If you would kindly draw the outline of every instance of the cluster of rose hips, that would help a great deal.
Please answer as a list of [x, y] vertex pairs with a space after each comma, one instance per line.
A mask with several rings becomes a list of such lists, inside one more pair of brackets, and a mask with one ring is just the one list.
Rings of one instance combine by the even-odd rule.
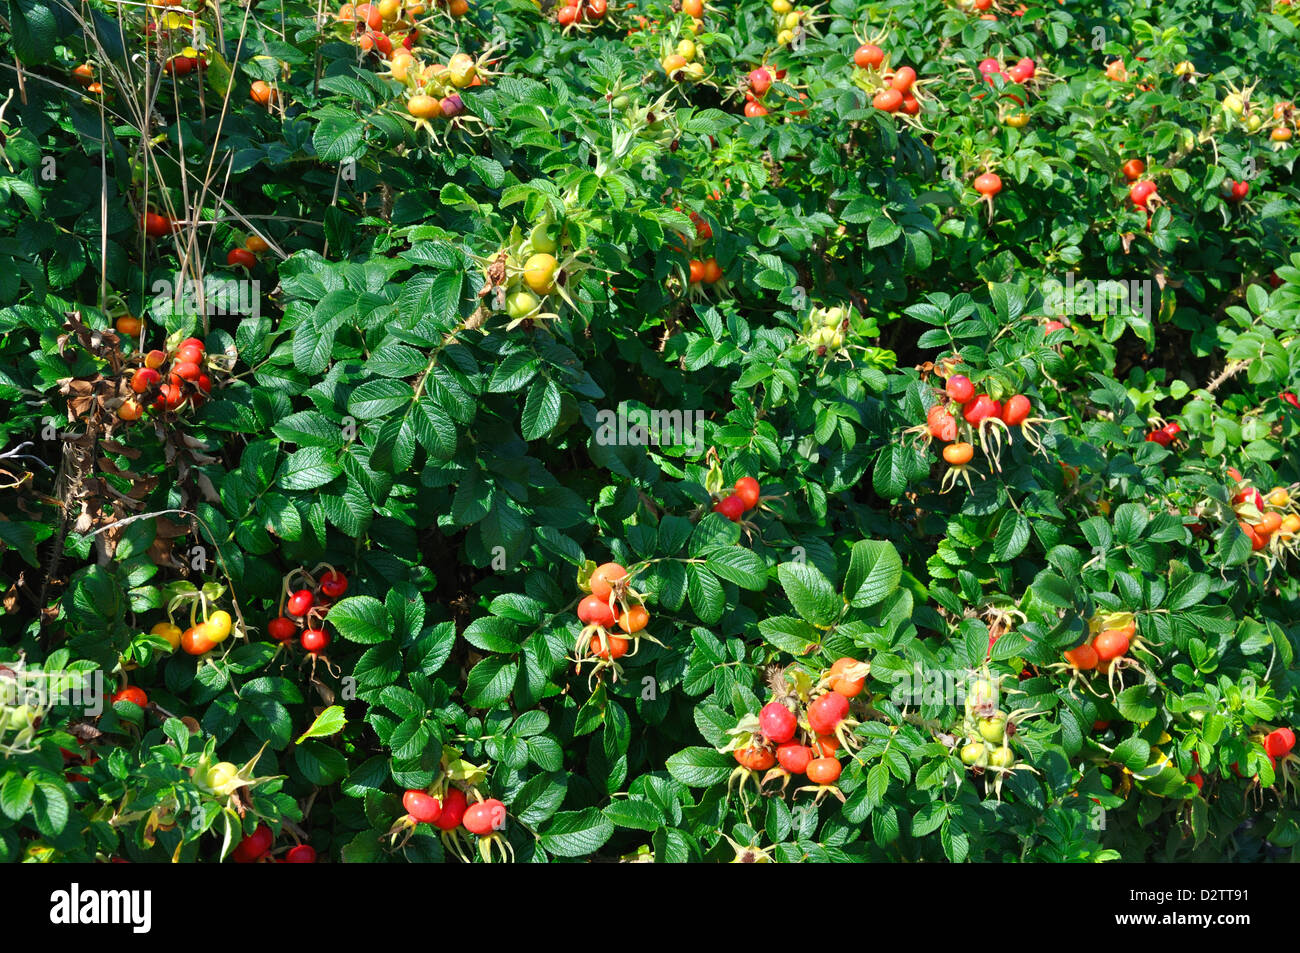
[[175, 77], [183, 77], [194, 71], [201, 71], [208, 65], [205, 55], [192, 47], [187, 47], [180, 52], [164, 59], [162, 66], [163, 71]]
[[[822, 672], [816, 683], [806, 686], [800, 684], [802, 672], [794, 672], [793, 688], [764, 705], [756, 718], [752, 715], [742, 721], [732, 732], [734, 739], [729, 749], [740, 766], [732, 777], [741, 781], [760, 772], [767, 772], [757, 783], [760, 788], [769, 780], [780, 778], [784, 789], [792, 776], [804, 775], [813, 785], [799, 790], [815, 790], [818, 800], [827, 792], [844, 799], [835, 786], [843, 767], [836, 755], [840, 749], [850, 750], [855, 746], [850, 730], [858, 723], [849, 717], [850, 701], [863, 692], [870, 665], [855, 659], [843, 656]], [[787, 670], [786, 684], [791, 685], [791, 671]]]
[[769, 90], [774, 80], [783, 80], [786, 75], [786, 70], [759, 66], [749, 72], [747, 76], [747, 85], [745, 89], [745, 104], [743, 108], [743, 114], [747, 117], [760, 117], [768, 114], [768, 109], [760, 103]]
[[246, 270], [251, 270], [257, 262], [257, 256], [269, 249], [269, 245], [260, 235], [251, 234], [246, 237], [243, 245], [231, 248], [227, 256], [227, 264], [232, 267], [238, 267]]
[[806, 9], [795, 9], [790, 0], [773, 0], [771, 7], [775, 17], [778, 44], [784, 47], [793, 43], [798, 33], [805, 29], [804, 23], [811, 21], [811, 11]]
[[431, 120], [453, 120], [464, 115], [466, 106], [459, 91], [482, 84], [485, 55], [477, 60], [466, 53], [460, 52], [450, 57], [445, 65], [439, 62], [424, 64], [411, 49], [405, 47], [391, 54], [389, 73], [409, 88], [410, 94], [406, 101], [406, 112], [415, 119], [417, 127], [426, 126], [431, 129]]
[[1066, 664], [1077, 672], [1097, 671], [1108, 676], [1114, 667], [1123, 666], [1122, 660], [1129, 651], [1136, 636], [1136, 621], [1131, 613], [1114, 613], [1095, 617], [1089, 623], [1090, 632], [1088, 639], [1080, 645], [1063, 653]]
[[[774, 80], [784, 80], [787, 74], [787, 70], [764, 66], [759, 66], [749, 72], [741, 88], [744, 92], [745, 102], [743, 109], [744, 117], [753, 118], [769, 115], [769, 110], [762, 101], [766, 96]], [[792, 96], [789, 101], [794, 103], [807, 100], [807, 94], [799, 91], [797, 100]], [[808, 114], [807, 108], [791, 111], [793, 117], [802, 117]]]
[[503, 833], [507, 818], [507, 809], [503, 802], [495, 798], [484, 798], [475, 786], [486, 778], [486, 767], [468, 764], [454, 755], [456, 760], [454, 769], [445, 749], [440, 777], [426, 789], [407, 789], [402, 796], [402, 805], [407, 813], [396, 822], [389, 832], [395, 843], [410, 837], [419, 824], [430, 824], [441, 832], [441, 839], [446, 848], [465, 863], [470, 859], [464, 847], [471, 843], [469, 835], [477, 837], [478, 852], [484, 861], [492, 862], [494, 850], [499, 850], [502, 860], [513, 860], [513, 850]]
[[[170, 40], [174, 32], [179, 32], [188, 38], [188, 29], [193, 26], [192, 15], [174, 11], [169, 11], [159, 18], [146, 20], [145, 31], [147, 36], [156, 37], [158, 41], [150, 44], [157, 50], [161, 60], [161, 68], [164, 73], [177, 78], [186, 76], [193, 72], [200, 72], [208, 66], [206, 54], [188, 45], [173, 54], [176, 44]], [[76, 70], [79, 79], [93, 74], [88, 63]], [[180, 3], [163, 1], [162, 7], [176, 7]], [[83, 68], [88, 71], [83, 74]]]
[[854, 82], [868, 92], [873, 94], [872, 104], [875, 109], [892, 114], [900, 112], [907, 116], [914, 116], [922, 112], [922, 103], [916, 96], [917, 73], [914, 68], [906, 65], [892, 71], [888, 65], [888, 57], [885, 50], [874, 43], [864, 43], [853, 54]]
[[1142, 178], [1146, 171], [1146, 165], [1141, 159], [1133, 158], [1125, 162], [1122, 167], [1122, 171], [1127, 181], [1131, 184], [1129, 190], [1129, 199], [1132, 205], [1137, 209], [1148, 212], [1148, 228], [1150, 224], [1150, 213], [1153, 207], [1162, 201], [1157, 192], [1157, 186], [1152, 180]]
[[[1037, 75], [1037, 66], [1034, 59], [1024, 56], [1015, 63], [1005, 67], [995, 58], [990, 57], [981, 61], [978, 65], [978, 70], [982, 77], [984, 82], [990, 85], [994, 85], [996, 77], [1001, 77], [1007, 83], [1025, 86]], [[1019, 105], [1024, 105], [1018, 97], [1012, 96]]]
[[1147, 433], [1145, 440], [1149, 442], [1154, 442], [1163, 447], [1169, 447], [1176, 439], [1182, 431], [1181, 426], [1174, 422], [1169, 422]]
[[[1038, 69], [1034, 60], [1029, 57], [1023, 57], [1015, 63], [1004, 67], [997, 59], [989, 57], [980, 62], [978, 70], [984, 82], [990, 85], [995, 85], [995, 77], [1001, 77], [1006, 83], [1027, 86], [1037, 74]], [[1005, 124], [1020, 129], [1029, 123], [1030, 115], [1022, 109], [1025, 104], [1018, 94], [1008, 93], [1005, 98], [1015, 103], [1018, 109], [1010, 108], [1002, 111], [1001, 121]], [[980, 93], [975, 99], [982, 100], [986, 94]]]
[[754, 477], [744, 476], [736, 481], [733, 491], [714, 503], [713, 510], [733, 522], [741, 522], [744, 513], [758, 507], [761, 497], [760, 485]]
[[402, 805], [410, 817], [418, 823], [429, 823], [443, 831], [451, 831], [460, 828], [479, 836], [487, 836], [500, 829], [506, 816], [506, 807], [499, 799], [489, 798], [470, 805], [464, 791], [458, 787], [452, 786], [447, 789], [445, 795], [435, 796], [425, 790], [409, 789], [403, 794]]
[[[507, 331], [523, 322], [557, 318], [559, 305], [550, 296], [554, 294], [573, 305], [564, 288], [577, 280], [590, 266], [579, 260], [579, 250], [574, 250], [571, 236], [563, 223], [555, 222], [549, 211], [532, 224], [527, 234], [517, 225], [512, 227], [509, 242], [489, 257], [476, 259], [483, 263], [485, 280], [484, 297], [490, 293], [511, 319]], [[563, 263], [556, 254], [565, 255]]]
[[[715, 284], [723, 278], [723, 270], [715, 258], [711, 256], [703, 259], [690, 258], [688, 264], [688, 281], [691, 286], [698, 286], [702, 284]], [[710, 223], [696, 211], [690, 211], [689, 216], [695, 228], [695, 237], [689, 242], [698, 247], [713, 238], [713, 230]], [[685, 254], [690, 255], [685, 245], [674, 243], [673, 247]], [[674, 206], [675, 211], [682, 211], [681, 206]], [[683, 235], [683, 241], [687, 241]]]
[[1251, 542], [1252, 551], [1259, 552], [1273, 543], [1275, 550], [1287, 549], [1295, 550], [1300, 529], [1300, 519], [1289, 487], [1276, 486], [1266, 494], [1245, 482], [1238, 471], [1230, 468], [1229, 473], [1237, 482], [1232, 501], [1239, 527]]
[[[432, 131], [431, 120], [454, 119], [465, 112], [465, 104], [457, 90], [483, 84], [485, 54], [477, 60], [465, 53], [456, 53], [444, 64], [440, 62], [423, 63], [417, 54], [416, 45], [419, 36], [418, 19], [427, 9], [424, 3], [399, 0], [379, 0], [379, 3], [343, 4], [336, 15], [336, 34], [353, 39], [364, 53], [374, 53], [389, 62], [386, 74], [407, 86], [409, 91], [405, 106], [407, 114], [414, 119], [417, 127]], [[451, 0], [448, 11], [453, 18], [463, 16], [468, 10], [467, 0]], [[405, 34], [398, 39], [398, 30]]]
[[688, 36], [681, 39], [674, 45], [670, 45], [670, 41], [665, 40], [665, 53], [661, 59], [660, 64], [668, 78], [676, 83], [686, 81], [698, 83], [704, 80], [706, 73], [706, 67], [704, 58], [694, 39]]
[[820, 358], [828, 353], [837, 354], [842, 350], [850, 324], [848, 308], [843, 306], [813, 307], [804, 321], [803, 337]]
[[714, 256], [702, 260], [693, 259], [689, 261], [688, 272], [690, 285], [715, 284], [724, 277], [722, 269]]
[[969, 687], [964, 704], [965, 715], [959, 732], [953, 732], [961, 736], [959, 757], [963, 764], [978, 771], [991, 770], [1002, 775], [1016, 767], [1016, 757], [1010, 746], [1010, 741], [1017, 729], [1016, 722], [998, 707], [998, 694], [994, 681], [984, 678], [976, 678]]
[[103, 85], [95, 79], [95, 69], [91, 63], [81, 63], [73, 69], [73, 74], [76, 81], [92, 95], [99, 95], [103, 93]]
[[230, 856], [235, 863], [269, 862], [288, 863], [316, 863], [317, 854], [314, 848], [307, 844], [298, 844], [288, 849], [282, 857], [273, 857], [271, 851], [275, 836], [267, 824], [261, 822], [252, 834], [245, 836], [236, 846]]
[[[703, 16], [705, 11], [704, 0], [680, 0], [679, 6], [680, 12], [689, 19], [685, 20], [683, 28], [685, 32], [694, 35], [703, 27]], [[653, 34], [659, 32], [659, 22], [642, 14], [637, 14], [632, 17], [633, 22], [629, 27], [627, 32], [628, 36], [644, 31]], [[565, 0], [567, 4], [572, 4], [575, 0]], [[631, 9], [634, 5], [629, 3], [627, 9]], [[665, 17], [664, 24], [668, 24], [669, 20]], [[789, 0], [780, 0], [781, 3]]]
[[[927, 411], [927, 421], [922, 430], [931, 437], [947, 444], [942, 451], [943, 460], [951, 466], [944, 478], [943, 487], [945, 491], [960, 478], [971, 484], [968, 467], [974, 456], [974, 447], [969, 439], [972, 432], [977, 433], [982, 448], [988, 453], [990, 445], [1000, 450], [1000, 431], [1019, 425], [1031, 444], [1037, 445], [1030, 418], [1032, 405], [1028, 397], [1016, 393], [1004, 402], [996, 400], [986, 393], [977, 393], [974, 384], [966, 375], [956, 374], [947, 378], [943, 394], [948, 400], [940, 400]], [[997, 454], [990, 455], [997, 466]]]
[[1274, 104], [1272, 114], [1275, 124], [1270, 133], [1270, 138], [1274, 144], [1274, 149], [1281, 150], [1285, 144], [1291, 141], [1294, 135], [1294, 130], [1300, 118], [1293, 103], [1289, 101], [1283, 101]]
[[1225, 178], [1221, 185], [1221, 190], [1224, 198], [1231, 203], [1235, 204], [1244, 200], [1249, 193], [1250, 185], [1248, 181], [1237, 181], [1230, 178]]
[[1255, 134], [1268, 127], [1270, 140], [1274, 143], [1274, 148], [1280, 150], [1293, 138], [1297, 115], [1294, 104], [1289, 101], [1279, 101], [1271, 107], [1271, 121], [1264, 116], [1269, 112], [1267, 105], [1257, 111], [1250, 95], [1253, 88], [1239, 89], [1231, 87], [1220, 103], [1230, 125], [1238, 125], [1249, 134]]
[[204, 603], [205, 618], [203, 622], [194, 624], [183, 630], [170, 620], [157, 623], [151, 628], [150, 633], [164, 638], [173, 652], [179, 647], [189, 655], [201, 655], [210, 651], [229, 637], [233, 627], [233, 619], [228, 612], [221, 610], [208, 614]]
[[351, 39], [365, 53], [375, 52], [384, 57], [390, 56], [394, 49], [393, 37], [386, 30], [395, 28], [399, 20], [408, 19], [406, 39], [408, 50], [415, 39], [415, 17], [424, 12], [425, 8], [422, 3], [410, 4], [404, 10], [401, 0], [384, 0], [378, 3], [343, 3], [335, 15], [335, 32], [340, 38]]
[[[577, 638], [575, 653], [579, 666], [588, 658], [597, 659], [591, 677], [605, 668], [612, 668], [616, 679], [620, 670], [615, 661], [639, 650], [639, 641], [651, 617], [640, 594], [631, 588], [631, 576], [625, 567], [615, 562], [608, 562], [595, 568], [585, 583], [590, 592], [577, 605], [577, 616], [584, 625]], [[618, 633], [609, 630], [617, 626]]]
[[1130, 202], [1136, 209], [1143, 211], [1150, 212], [1163, 201], [1158, 194], [1157, 186], [1151, 179], [1142, 178], [1146, 170], [1145, 163], [1139, 159], [1130, 159], [1123, 165], [1122, 170], [1127, 180], [1131, 183], [1128, 194]]
[[[330, 637], [322, 626], [329, 607], [346, 593], [348, 586], [347, 576], [332, 567], [326, 565], [316, 567], [328, 570], [318, 580], [304, 569], [299, 568], [289, 573], [284, 579], [280, 604], [280, 614], [269, 622], [267, 628], [268, 634], [276, 643], [287, 644], [297, 638], [302, 648], [313, 655], [318, 655], [329, 645]], [[298, 575], [305, 579], [307, 585], [294, 589], [292, 584]]]
[[177, 410], [190, 406], [196, 408], [202, 404], [212, 389], [212, 380], [208, 373], [205, 348], [199, 338], [184, 339], [171, 355], [159, 349], [150, 350], [143, 356], [143, 365], [133, 372], [129, 385], [133, 395], [123, 401], [116, 412], [122, 420], [131, 421], [139, 419], [148, 406], [159, 412]]
[[[1282, 762], [1286, 771], [1284, 778], [1292, 778], [1291, 772], [1300, 761], [1293, 753], [1296, 739], [1294, 731], [1287, 726], [1265, 731], [1259, 730], [1252, 733], [1252, 740], [1258, 743], [1268, 758], [1276, 775], [1279, 762]], [[1199, 755], [1193, 750], [1192, 757], [1197, 768], [1196, 772], [1188, 776], [1188, 780], [1196, 785], [1199, 790], [1203, 790], [1205, 781], [1203, 773], [1200, 768]], [[1230, 768], [1238, 778], [1243, 778], [1239, 763], [1234, 762]], [[1253, 779], [1258, 780], [1258, 775]]]
[[608, 6], [607, 0], [565, 0], [565, 2], [556, 6], [556, 21], [567, 30], [571, 27], [580, 27], [585, 21], [593, 25], [598, 23], [605, 18]]

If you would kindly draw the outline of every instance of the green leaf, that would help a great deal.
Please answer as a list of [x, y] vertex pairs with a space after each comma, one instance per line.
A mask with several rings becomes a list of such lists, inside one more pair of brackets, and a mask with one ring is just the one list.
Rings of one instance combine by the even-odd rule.
[[878, 604], [897, 589], [902, 577], [902, 561], [894, 545], [886, 541], [862, 540], [853, 545], [844, 586], [844, 596], [854, 608], [863, 608]]
[[1166, 607], [1171, 611], [1188, 609], [1201, 603], [1211, 590], [1210, 578], [1202, 574], [1192, 573], [1185, 576], [1172, 586], [1166, 599]]
[[32, 799], [32, 810], [38, 830], [50, 838], [61, 833], [65, 827], [71, 814], [71, 806], [64, 789], [60, 784], [38, 779]]
[[547, 379], [534, 381], [530, 388], [524, 405], [521, 423], [522, 435], [525, 440], [533, 440], [544, 436], [552, 430], [559, 421], [561, 408], [561, 393], [554, 381]]
[[797, 657], [803, 655], [820, 642], [821, 632], [811, 624], [800, 619], [788, 616], [778, 616], [769, 619], [761, 620], [758, 624], [759, 630], [765, 640], [777, 648]]
[[450, 460], [455, 454], [458, 438], [458, 432], [454, 422], [444, 409], [427, 394], [418, 400], [409, 418], [417, 438], [422, 446], [437, 459]]
[[1137, 772], [1148, 764], [1150, 756], [1150, 745], [1144, 740], [1138, 737], [1131, 737], [1126, 739], [1116, 747], [1112, 756], [1113, 760], [1125, 765], [1130, 771]]
[[1030, 522], [1019, 512], [1007, 511], [1000, 520], [994, 542], [997, 558], [1004, 562], [1012, 560], [1022, 553], [1030, 538]]
[[346, 159], [358, 157], [365, 127], [352, 112], [333, 106], [326, 106], [316, 112], [317, 121], [313, 135], [313, 144], [319, 161], [337, 164]]
[[343, 753], [327, 745], [310, 741], [297, 747], [294, 751], [295, 762], [309, 783], [321, 786], [332, 785], [347, 775], [347, 760]]
[[906, 449], [896, 444], [888, 444], [879, 452], [873, 471], [873, 488], [880, 497], [889, 500], [897, 499], [906, 491], [909, 481], [910, 463]]
[[742, 588], [754, 591], [761, 591], [767, 586], [766, 566], [761, 557], [749, 550], [739, 546], [724, 546], [706, 552], [706, 565], [713, 574]]
[[555, 815], [545, 831], [540, 836], [541, 845], [550, 853], [562, 857], [575, 857], [593, 854], [603, 846], [613, 834], [615, 829], [613, 824], [598, 808], [590, 807], [579, 811], [563, 812]]
[[296, 743], [300, 744], [305, 740], [310, 738], [325, 737], [338, 733], [346, 726], [346, 720], [342, 706], [333, 705], [328, 707], [317, 716], [310, 727], [298, 738]]
[[603, 809], [604, 815], [618, 827], [648, 831], [655, 831], [665, 824], [665, 819], [662, 811], [652, 803], [642, 798], [633, 798], [614, 800]]
[[879, 216], [872, 219], [869, 225], [867, 234], [868, 248], [873, 249], [893, 243], [902, 235], [903, 231], [901, 227], [883, 216]]
[[705, 569], [692, 563], [686, 565], [687, 577], [687, 590], [691, 605], [700, 620], [707, 623], [714, 623], [720, 620], [725, 610], [725, 596], [718, 579]]
[[1134, 543], [1139, 538], [1149, 522], [1149, 517], [1145, 508], [1137, 504], [1125, 503], [1117, 507], [1113, 517], [1115, 537], [1118, 542], [1122, 544]]
[[468, 675], [465, 690], [465, 702], [473, 708], [489, 709], [505, 701], [511, 693], [519, 668], [518, 662], [499, 656], [490, 656], [479, 662]]
[[1118, 694], [1116, 701], [1116, 706], [1122, 717], [1129, 721], [1137, 723], [1145, 723], [1152, 720], [1157, 713], [1158, 708], [1151, 689], [1146, 684], [1129, 687]]
[[358, 387], [353, 392], [349, 400], [349, 411], [358, 418], [366, 420], [384, 416], [409, 404], [414, 398], [414, 390], [407, 381], [384, 378], [366, 382]]
[[487, 652], [511, 654], [520, 650], [522, 635], [517, 625], [503, 618], [488, 616], [473, 620], [463, 633], [465, 639], [477, 648]]
[[24, 816], [31, 804], [36, 785], [34, 778], [17, 771], [11, 771], [6, 774], [0, 788], [0, 810], [11, 820], [17, 821]]
[[815, 625], [828, 626], [838, 620], [844, 608], [844, 600], [816, 566], [806, 562], [787, 562], [778, 566], [778, 577], [787, 597], [801, 618]]
[[670, 775], [678, 781], [690, 787], [706, 787], [725, 781], [736, 766], [734, 759], [730, 756], [708, 748], [698, 747], [689, 747], [670, 756], [665, 763]]
[[305, 447], [289, 455], [281, 467], [277, 477], [277, 484], [286, 490], [306, 490], [315, 489], [328, 483], [342, 473], [342, 468], [335, 458], [336, 454], [323, 447]]
[[563, 802], [567, 789], [563, 776], [557, 776], [543, 773], [530, 778], [516, 793], [510, 804], [510, 812], [523, 823], [535, 827], [553, 816]]
[[363, 644], [377, 644], [392, 637], [394, 629], [393, 620], [382, 603], [370, 596], [355, 596], [342, 599], [329, 608], [328, 620], [338, 631], [343, 638]]

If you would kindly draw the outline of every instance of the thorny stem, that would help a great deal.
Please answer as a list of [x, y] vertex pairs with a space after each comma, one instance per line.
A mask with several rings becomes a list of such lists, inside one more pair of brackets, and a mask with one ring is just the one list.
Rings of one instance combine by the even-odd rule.
[[1222, 385], [1250, 365], [1248, 361], [1232, 361], [1214, 378], [1208, 383], [1205, 388], [1208, 392], [1213, 393]]

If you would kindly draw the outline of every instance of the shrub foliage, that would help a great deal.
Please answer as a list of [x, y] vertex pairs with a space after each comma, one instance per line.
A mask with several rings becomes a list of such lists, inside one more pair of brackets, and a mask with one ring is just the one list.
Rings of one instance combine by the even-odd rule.
[[[1300, 401], [1300, 199], [1293, 181], [1298, 14], [1287, 0], [1081, 2], [700, 0], [432, 2], [330, 7], [295, 2], [144, 4], [5, 0], [0, 188], [0, 475], [0, 859], [284, 860], [295, 843], [332, 862], [612, 859], [671, 861], [1261, 860], [1290, 854], [1299, 840], [1295, 742]], [[631, 574], [603, 585], [593, 569], [611, 561]]]

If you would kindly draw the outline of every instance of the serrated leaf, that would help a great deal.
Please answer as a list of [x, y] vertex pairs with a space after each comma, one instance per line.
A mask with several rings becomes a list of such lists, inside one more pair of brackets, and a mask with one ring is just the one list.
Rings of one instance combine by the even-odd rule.
[[676, 780], [690, 787], [706, 787], [726, 780], [736, 765], [733, 758], [712, 749], [699, 747], [689, 747], [670, 756], [665, 763], [670, 775]]
[[889, 541], [861, 540], [852, 547], [849, 567], [845, 577], [844, 596], [854, 608], [865, 608], [881, 602], [898, 587], [902, 576], [902, 562], [896, 548]]
[[541, 844], [549, 853], [563, 857], [574, 857], [593, 854], [603, 846], [614, 833], [614, 825], [599, 809], [592, 807], [578, 811], [558, 813], [553, 817], [545, 832], [540, 835]]
[[844, 600], [815, 565], [805, 562], [787, 562], [778, 566], [778, 578], [789, 600], [802, 619], [815, 625], [828, 626], [838, 619], [844, 607]]
[[317, 716], [310, 727], [295, 742], [300, 745], [304, 740], [311, 738], [324, 737], [338, 733], [346, 726], [346, 720], [342, 706], [333, 705], [328, 707]]

